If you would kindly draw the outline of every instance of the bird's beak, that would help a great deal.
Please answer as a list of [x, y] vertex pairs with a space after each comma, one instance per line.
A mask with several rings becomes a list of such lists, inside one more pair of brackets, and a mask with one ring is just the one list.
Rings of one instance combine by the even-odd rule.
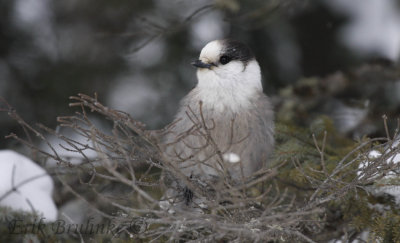
[[191, 64], [196, 67], [201, 68], [206, 68], [211, 69], [212, 66], [217, 66], [214, 64], [204, 63], [204, 62], [200, 60], [196, 60], [191, 63]]

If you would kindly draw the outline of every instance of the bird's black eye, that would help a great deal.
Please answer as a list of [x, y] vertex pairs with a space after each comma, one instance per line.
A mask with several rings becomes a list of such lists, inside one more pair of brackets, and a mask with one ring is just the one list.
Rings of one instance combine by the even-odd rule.
[[220, 57], [220, 63], [224, 65], [230, 62], [231, 60], [232, 59], [228, 56], [224, 55]]

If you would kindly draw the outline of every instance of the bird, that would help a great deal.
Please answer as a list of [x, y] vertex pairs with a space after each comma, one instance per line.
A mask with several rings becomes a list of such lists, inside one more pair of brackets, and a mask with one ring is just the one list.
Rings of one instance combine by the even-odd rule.
[[177, 113], [172, 123], [165, 128], [161, 141], [164, 159], [175, 173], [166, 173], [165, 180], [169, 182], [170, 187], [164, 198], [180, 198], [183, 205], [188, 205], [195, 201], [196, 193], [187, 184], [194, 181], [199, 185], [211, 186], [219, 181], [229, 181], [234, 184], [242, 182], [251, 177], [268, 163], [274, 148], [274, 111], [269, 98], [263, 91], [260, 67], [253, 53], [248, 46], [241, 42], [233, 39], [222, 39], [208, 42], [201, 51], [199, 58], [191, 64], [197, 68], [197, 85], [182, 99]]

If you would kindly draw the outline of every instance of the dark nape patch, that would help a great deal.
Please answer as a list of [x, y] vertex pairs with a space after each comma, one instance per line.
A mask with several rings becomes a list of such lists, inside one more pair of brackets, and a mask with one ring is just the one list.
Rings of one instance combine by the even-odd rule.
[[222, 54], [220, 55], [225, 55], [230, 57], [233, 60], [239, 60], [245, 63], [245, 64], [254, 58], [254, 56], [251, 50], [248, 46], [241, 42], [231, 39], [224, 39], [223, 42], [225, 47]]

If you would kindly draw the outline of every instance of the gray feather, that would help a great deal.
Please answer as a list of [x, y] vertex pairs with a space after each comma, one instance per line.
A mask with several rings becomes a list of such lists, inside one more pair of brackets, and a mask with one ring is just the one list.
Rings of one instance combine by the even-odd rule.
[[[165, 147], [165, 154], [168, 159], [182, 169], [185, 175], [199, 175], [205, 177], [210, 176], [220, 176], [223, 170], [218, 164], [223, 163], [223, 167], [227, 168], [233, 179], [237, 179], [242, 176], [248, 177], [265, 165], [272, 152], [274, 141], [273, 135], [274, 131], [273, 112], [271, 105], [267, 96], [260, 92], [251, 101], [251, 107], [247, 107], [242, 110], [232, 111], [228, 106], [223, 113], [217, 112], [213, 106], [207, 106], [204, 102], [200, 110], [201, 99], [197, 95], [197, 90], [195, 87], [182, 101], [173, 126], [169, 128], [167, 133], [163, 138], [163, 143]], [[234, 164], [225, 161], [221, 161], [221, 154], [225, 153], [234, 153], [240, 156], [240, 163]], [[207, 141], [207, 136], [204, 135], [208, 129], [211, 140]]]

